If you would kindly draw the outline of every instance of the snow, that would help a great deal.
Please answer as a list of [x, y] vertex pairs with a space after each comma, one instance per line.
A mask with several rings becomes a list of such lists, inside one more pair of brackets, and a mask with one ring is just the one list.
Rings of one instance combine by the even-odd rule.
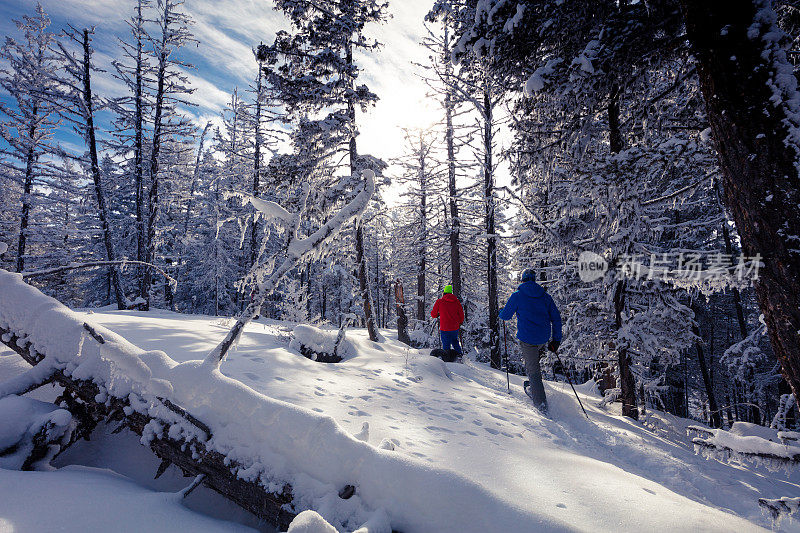
[[[543, 530], [696, 529], [753, 531], [770, 524], [758, 508], [757, 497], [784, 497], [791, 488], [752, 472], [696, 457], [684, 429], [689, 422], [665, 415], [650, 415], [647, 428], [619, 416], [616, 404], [602, 410], [591, 386], [577, 387], [593, 421], [585, 421], [568, 385], [546, 382], [553, 420], [542, 418], [525, 402], [520, 376], [512, 376], [512, 394], [505, 393], [505, 375], [472, 362], [448, 364], [398, 344], [386, 330], [387, 343], [371, 343], [362, 329], [347, 332], [359, 355], [336, 365], [317, 364], [287, 348], [293, 325], [263, 319], [247, 326], [237, 347], [221, 367], [222, 373], [208, 390], [208, 399], [195, 399], [197, 407], [181, 402], [197, 417], [210, 424], [214, 401], [221, 401], [213, 387], [224, 386], [228, 375], [248, 385], [226, 400], [236, 419], [225, 421], [245, 432], [244, 423], [292, 430], [282, 443], [272, 442], [271, 469], [299, 470], [310, 474], [294, 477], [293, 486], [302, 495], [299, 505], [314, 509], [330, 522], [358, 527], [382, 507], [394, 528], [404, 531], [523, 531], [532, 527]], [[146, 348], [161, 347], [184, 362], [199, 358], [226, 332], [216, 319], [163, 312], [100, 311], [83, 317], [105, 325]], [[241, 397], [258, 397], [258, 392], [272, 396], [270, 412], [241, 411]], [[340, 500], [334, 492], [350, 482], [358, 488], [352, 499]], [[369, 421], [368, 444], [353, 438], [362, 428]], [[241, 453], [254, 451], [255, 445], [240, 439]]]
[[296, 222], [297, 215], [292, 214], [275, 202], [265, 200], [249, 195], [244, 195], [243, 198], [245, 203], [250, 203], [258, 212], [260, 217], [268, 221], [274, 220], [278, 220], [283, 222], [292, 224]]
[[785, 146], [793, 150], [795, 154], [795, 167], [800, 170], [800, 95], [793, 65], [789, 62], [785, 48], [781, 42], [788, 37], [777, 25], [777, 15], [769, 0], [757, 0], [755, 4], [757, 8], [753, 23], [748, 29], [748, 36], [752, 41], [760, 36], [763, 45], [762, 58], [769, 63], [770, 69], [767, 85], [771, 92], [770, 102], [777, 108], [781, 108], [784, 114], [782, 122], [786, 129]]
[[183, 507], [178, 494], [158, 492], [143, 488], [125, 477], [106, 470], [72, 466], [51, 472], [24, 472], [0, 469], [0, 533], [21, 532], [69, 531], [160, 532], [190, 531], [195, 532], [254, 531], [243, 526], [202, 516]]
[[48, 426], [48, 438], [59, 438], [67, 432], [72, 421], [72, 415], [67, 411], [59, 408], [53, 404], [15, 395], [0, 398], [0, 468], [20, 469], [33, 447], [33, 437], [42, 428]]
[[580, 54], [572, 61], [572, 65], [578, 65], [581, 71], [590, 74], [594, 74], [595, 70], [592, 61], [598, 54], [600, 44], [598, 40], [591, 40], [585, 47], [582, 53]]
[[317, 513], [311, 510], [308, 510], [301, 513], [293, 520], [286, 533], [337, 533], [336, 529], [326, 521]]
[[733, 454], [751, 454], [766, 455], [793, 461], [800, 461], [800, 447], [781, 443], [777, 430], [744, 422], [735, 422], [729, 431], [721, 429], [703, 430], [706, 436], [698, 437], [692, 440], [699, 444], [703, 443], [717, 448], [730, 450]]
[[518, 26], [521, 21], [527, 6], [524, 4], [517, 4], [516, 9], [515, 15], [506, 21], [503, 27], [503, 31], [509, 33], [513, 33]]
[[529, 78], [526, 83], [524, 90], [525, 95], [530, 97], [535, 93], [541, 91], [547, 83], [546, 77], [552, 74], [555, 70], [556, 66], [562, 62], [562, 58], [555, 58], [547, 61], [545, 65], [537, 68]]
[[[324, 330], [305, 324], [299, 324], [292, 330], [292, 340], [289, 347], [299, 352], [301, 345], [317, 353], [333, 354], [336, 347], [336, 342], [338, 334], [336, 331]], [[355, 349], [345, 336], [340, 343], [336, 353], [343, 358], [350, 356], [355, 355]]]
[[[76, 313], [54, 305], [50, 298], [33, 296], [16, 274], [0, 273], [0, 292], [33, 304], [10, 306], [0, 297], [0, 314], [15, 333], [24, 330], [33, 348], [46, 353], [70, 371], [100, 376], [110, 394], [129, 393], [135, 408], [167, 414], [157, 397], [165, 394], [211, 428], [213, 436], [205, 444], [243, 466], [237, 474], [277, 490], [284, 481], [293, 485], [296, 511], [312, 509], [330, 523], [349, 532], [373, 521], [410, 533], [423, 531], [456, 532], [599, 530], [651, 530], [756, 531], [771, 524], [756, 504], [759, 497], [780, 498], [797, 490], [796, 476], [778, 480], [738, 465], [727, 465], [695, 455], [685, 429], [691, 422], [651, 411], [643, 425], [620, 416], [618, 403], [605, 406], [590, 384], [576, 388], [592, 420], [585, 420], [568, 384], [545, 382], [552, 419], [544, 418], [533, 409], [521, 389], [522, 376], [511, 376], [512, 394], [507, 393], [504, 374], [471, 361], [448, 364], [396, 342], [393, 331], [383, 330], [386, 342], [372, 343], [362, 329], [347, 330], [355, 355], [338, 364], [322, 364], [307, 359], [288, 347], [295, 324], [261, 319], [246, 326], [237, 345], [218, 370], [202, 365], [201, 358], [227, 331], [219, 319], [153, 310], [149, 312], [100, 310]], [[101, 346], [83, 333], [82, 321], [90, 322], [107, 341]], [[346, 484], [356, 486], [355, 495], [345, 500], [337, 495]], [[153, 432], [193, 431], [176, 423], [168, 428], [153, 428]]]

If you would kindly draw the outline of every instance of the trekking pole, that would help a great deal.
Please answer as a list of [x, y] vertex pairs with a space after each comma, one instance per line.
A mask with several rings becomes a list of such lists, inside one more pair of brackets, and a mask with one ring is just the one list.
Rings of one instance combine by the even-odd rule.
[[557, 353], [558, 352], [553, 351], [554, 355], [559, 363], [565, 370], [565, 374], [570, 385], [575, 395], [577, 400], [587, 419], [587, 420], [591, 420], [590, 419], [580, 399], [572, 382], [568, 368], [564, 365]]
[[506, 358], [506, 367], [507, 381], [508, 393], [511, 394], [510, 388], [509, 365], [509, 357], [507, 347], [507, 332], [505, 324], [505, 321], [503, 321], [504, 343], [505, 352]]

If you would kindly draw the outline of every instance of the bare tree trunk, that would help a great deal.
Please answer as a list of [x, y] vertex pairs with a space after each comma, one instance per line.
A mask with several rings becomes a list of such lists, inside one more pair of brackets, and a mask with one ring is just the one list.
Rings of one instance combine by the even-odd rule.
[[[764, 266], [755, 285], [756, 295], [765, 318], [773, 351], [781, 365], [781, 369], [796, 398], [800, 399], [800, 253], [797, 242], [800, 231], [800, 178], [797, 167], [798, 149], [791, 130], [798, 126], [788, 100], [797, 97], [796, 84], [784, 52], [761, 37], [775, 28], [762, 25], [775, 13], [765, 7], [756, 23], [756, 14], [761, 3], [750, 0], [733, 0], [723, 3], [707, 0], [681, 0], [688, 35], [697, 61], [697, 70], [722, 171], [725, 202], [737, 226], [744, 254], [751, 256], [762, 254]], [[775, 70], [782, 67], [784, 74]]]
[[425, 162], [425, 156], [426, 152], [422, 135], [420, 133], [420, 146], [418, 163], [419, 167], [420, 205], [420, 230], [418, 246], [417, 293], [417, 319], [420, 323], [424, 323], [426, 319], [426, 284], [427, 226], [427, 184]]
[[404, 344], [411, 345], [411, 341], [407, 331], [408, 319], [404, 307], [405, 301], [403, 288], [399, 279], [397, 279], [395, 285], [395, 298], [397, 322], [398, 340]]
[[[717, 428], [722, 426], [721, 415], [713, 388], [713, 384], [711, 380], [702, 345], [702, 339], [698, 339], [695, 344], [698, 363], [700, 368], [708, 402], [710, 413], [710, 422], [712, 427]], [[700, 338], [701, 333], [697, 324], [693, 324], [692, 328], [695, 335]]]
[[[638, 414], [635, 386], [635, 379], [631, 367], [631, 358], [626, 345], [617, 346], [618, 354], [620, 396], [622, 403], [622, 414], [635, 420], [638, 420]], [[622, 326], [622, 314], [624, 310], [626, 297], [625, 290], [625, 281], [621, 280], [617, 282], [614, 295], [615, 325], [618, 331]]]
[[[254, 197], [258, 197], [260, 193], [260, 174], [261, 156], [260, 152], [262, 140], [261, 131], [262, 96], [263, 63], [259, 58], [258, 62], [258, 71], [256, 89], [255, 133], [253, 184], [252, 193]], [[258, 223], [254, 215], [251, 231], [250, 254], [250, 264], [251, 268], [256, 262], [258, 253]]]
[[[145, 247], [144, 205], [143, 149], [143, 122], [144, 118], [143, 85], [143, 49], [142, 36], [144, 20], [142, 13], [142, 1], [137, 2], [137, 17], [136, 21], [137, 39], [137, 57], [136, 61], [134, 105], [134, 155], [136, 226], [137, 261], [145, 262], [146, 258]], [[145, 274], [147, 267], [139, 272], [139, 295], [145, 294]]]
[[[619, 380], [622, 404], [622, 415], [638, 420], [638, 412], [636, 399], [635, 378], [631, 369], [631, 358], [626, 345], [617, 346], [618, 354]], [[616, 84], [611, 88], [608, 110], [610, 153], [619, 153], [623, 148], [623, 137], [620, 127], [619, 88]], [[614, 295], [615, 327], [617, 331], [622, 327], [626, 298], [626, 284], [623, 279], [616, 283]]]
[[[156, 82], [157, 86], [155, 102], [153, 140], [150, 157], [150, 188], [148, 200], [148, 216], [146, 242], [146, 263], [154, 263], [155, 255], [155, 237], [159, 203], [159, 158], [162, 139], [162, 118], [164, 103], [165, 83], [168, 54], [166, 47], [167, 29], [164, 28], [162, 38]], [[143, 289], [142, 298], [144, 299], [143, 310], [149, 310], [150, 304], [150, 288], [152, 276], [151, 270], [147, 268], [144, 273]], [[165, 12], [164, 17], [166, 25], [170, 19], [169, 13], [171, 4], [167, 1], [164, 5]]]
[[[366, 258], [364, 250], [363, 224], [360, 218], [355, 222], [356, 261], [358, 265], [358, 275], [360, 291], [362, 296], [365, 320], [370, 340], [377, 342], [379, 337], [375, 319], [375, 313], [367, 272]], [[349, 143], [349, 159], [351, 175], [355, 176], [358, 172], [357, 163], [357, 151], [355, 121], [356, 115], [355, 104], [351, 96], [348, 100], [347, 108], [351, 129], [351, 135]], [[346, 58], [347, 65], [351, 66], [353, 61], [352, 54], [352, 43], [348, 43]], [[351, 89], [354, 84], [351, 77], [349, 82]]]
[[17, 272], [22, 272], [24, 269], [24, 262], [26, 250], [27, 230], [29, 223], [31, 204], [31, 197], [34, 169], [34, 165], [36, 157], [33, 145], [33, 138], [36, 132], [36, 118], [38, 114], [38, 107], [35, 103], [32, 109], [32, 116], [29, 128], [29, 142], [31, 142], [26, 157], [26, 168], [22, 198], [22, 205], [20, 221], [20, 230], [18, 240], [18, 245], [16, 265]]
[[460, 300], [461, 296], [461, 267], [459, 242], [460, 232], [460, 224], [457, 201], [458, 191], [456, 185], [456, 167], [453, 124], [454, 104], [452, 100], [452, 90], [449, 84], [452, 73], [452, 64], [449, 60], [449, 20], [446, 18], [444, 30], [444, 55], [447, 60], [445, 64], [445, 75], [448, 79], [445, 88], [444, 102], [446, 125], [446, 141], [448, 165], [448, 186], [449, 206], [451, 223], [449, 235], [451, 270], [451, 279], [454, 293]]
[[488, 308], [488, 325], [490, 332], [490, 363], [493, 368], [500, 368], [502, 363], [501, 356], [499, 328], [498, 282], [497, 273], [497, 249], [495, 230], [494, 178], [493, 167], [492, 95], [488, 77], [483, 90], [484, 126], [483, 138], [484, 148], [484, 190], [485, 212], [485, 226], [487, 237], [487, 286]]
[[[83, 29], [83, 48], [84, 52], [83, 71], [83, 96], [85, 112], [86, 131], [87, 135], [86, 140], [89, 149], [91, 172], [93, 178], [104, 244], [108, 261], [115, 261], [116, 259], [110, 227], [108, 210], [99, 167], [93, 112], [93, 108], [91, 84], [91, 57], [89, 33], [89, 29]], [[126, 299], [120, 279], [118, 267], [112, 266], [109, 271], [118, 309], [126, 309]]]

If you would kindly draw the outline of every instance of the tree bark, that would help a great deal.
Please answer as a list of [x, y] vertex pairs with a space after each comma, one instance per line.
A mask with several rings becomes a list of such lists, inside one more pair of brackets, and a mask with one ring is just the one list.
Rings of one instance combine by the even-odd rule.
[[36, 124], [38, 113], [38, 105], [34, 104], [32, 108], [32, 117], [29, 125], [28, 132], [30, 145], [26, 157], [26, 168], [23, 188], [20, 227], [16, 264], [17, 273], [24, 271], [24, 262], [26, 250], [27, 234], [27, 229], [29, 224], [31, 204], [31, 196], [34, 173], [34, 166], [36, 159], [33, 139], [36, 133]]
[[773, 351], [781, 365], [781, 369], [796, 398], [800, 400], [800, 244], [800, 177], [798, 171], [797, 117], [787, 100], [797, 97], [796, 81], [783, 51], [768, 48], [763, 35], [776, 29], [763, 24], [774, 13], [769, 9], [761, 9], [751, 0], [733, 0], [723, 3], [710, 0], [681, 0], [688, 35], [697, 61], [697, 71], [721, 168], [725, 202], [732, 215], [742, 242], [743, 253], [749, 256], [762, 255], [764, 265], [755, 284], [756, 295], [767, 326]]
[[[145, 245], [144, 208], [143, 148], [143, 122], [144, 118], [143, 85], [143, 48], [142, 37], [144, 20], [142, 13], [142, 1], [138, 0], [137, 7], [136, 29], [137, 33], [137, 53], [135, 79], [134, 104], [134, 156], [136, 227], [137, 261], [146, 262]], [[145, 294], [144, 284], [146, 268], [139, 271], [139, 295]]]
[[700, 330], [696, 323], [692, 325], [693, 332], [698, 338], [695, 344], [696, 353], [708, 401], [710, 413], [710, 422], [712, 427], [717, 428], [721, 427], [721, 414], [717, 403], [703, 349], [702, 344], [702, 339], [700, 339]]
[[[105, 249], [108, 261], [116, 261], [116, 256], [113, 244], [113, 238], [111, 234], [108, 210], [99, 167], [95, 129], [94, 124], [91, 82], [91, 56], [89, 30], [83, 29], [83, 49], [84, 53], [83, 70], [83, 97], [85, 109], [86, 135], [86, 140], [89, 150], [91, 171], [93, 179]], [[118, 267], [111, 266], [109, 271], [119, 311], [126, 308], [126, 299], [121, 282]]]
[[402, 285], [399, 279], [395, 282], [395, 298], [397, 321], [398, 340], [409, 346], [411, 345], [411, 341], [407, 331], [408, 321], [404, 307], [405, 302], [404, 297], [404, 293]]
[[[260, 193], [260, 174], [261, 156], [260, 152], [262, 140], [261, 133], [262, 97], [263, 62], [258, 59], [258, 71], [256, 89], [255, 133], [253, 181], [252, 193], [254, 197], [258, 197]], [[258, 222], [254, 215], [251, 231], [250, 254], [250, 268], [255, 264], [258, 256]]]
[[454, 104], [452, 100], [452, 90], [450, 86], [450, 79], [453, 67], [450, 61], [449, 40], [449, 19], [445, 19], [444, 29], [444, 40], [445, 74], [448, 80], [445, 84], [444, 107], [445, 111], [446, 129], [445, 133], [448, 164], [448, 187], [449, 205], [451, 225], [449, 235], [451, 270], [451, 281], [455, 296], [461, 299], [461, 267], [459, 242], [460, 232], [460, 222], [457, 203], [456, 168], [453, 122]]
[[[362, 298], [366, 327], [371, 341], [376, 342], [380, 339], [376, 324], [374, 307], [371, 294], [367, 272], [366, 257], [364, 251], [363, 224], [360, 217], [355, 224], [356, 259], [358, 266], [358, 274], [359, 286]], [[353, 97], [348, 97], [347, 108], [351, 130], [351, 135], [349, 143], [349, 159], [351, 175], [355, 176], [358, 172], [357, 163], [356, 124], [356, 112]], [[352, 43], [348, 43], [346, 54], [346, 64], [351, 67], [353, 62], [352, 49]], [[348, 83], [353, 90], [354, 81], [351, 76]]]
[[488, 325], [490, 332], [490, 364], [492, 368], [501, 368], [502, 362], [500, 345], [499, 324], [499, 317], [497, 265], [497, 249], [495, 230], [494, 178], [493, 165], [492, 96], [488, 78], [484, 86], [483, 96], [484, 122], [483, 140], [484, 146], [484, 190], [485, 212], [485, 226], [487, 237], [487, 286], [488, 308]]
[[425, 148], [422, 134], [420, 134], [419, 158], [418, 162], [419, 168], [420, 204], [420, 232], [417, 253], [418, 253], [417, 286], [417, 319], [421, 324], [425, 322], [426, 318], [426, 270], [427, 266], [426, 262], [427, 236], [427, 180], [425, 164]]
[[[631, 369], [631, 357], [625, 344], [617, 345], [618, 355], [619, 381], [622, 405], [622, 414], [635, 420], [639, 418], [636, 399], [635, 378]], [[611, 153], [619, 153], [624, 147], [623, 137], [620, 127], [620, 115], [619, 100], [620, 90], [617, 84], [614, 84], [610, 92], [608, 109], [609, 141]], [[613, 297], [615, 318], [615, 328], [618, 332], [622, 327], [626, 298], [626, 284], [624, 280], [618, 280], [615, 288]]]
[[[618, 354], [619, 377], [620, 391], [621, 391], [620, 398], [622, 402], [622, 414], [637, 421], [639, 417], [636, 398], [635, 379], [631, 367], [631, 358], [626, 345], [622, 344], [617, 346]], [[614, 303], [615, 319], [615, 325], [618, 331], [622, 326], [622, 316], [625, 306], [626, 297], [625, 290], [625, 280], [619, 280], [616, 285], [613, 299]]]
[[[168, 0], [164, 5], [164, 24], [159, 57], [159, 63], [156, 80], [157, 86], [155, 98], [154, 123], [153, 138], [150, 157], [150, 187], [148, 199], [148, 214], [146, 244], [146, 263], [153, 263], [155, 258], [155, 237], [159, 203], [159, 159], [163, 130], [162, 117], [163, 113], [167, 63], [168, 59], [167, 40], [167, 29], [170, 19], [171, 4]], [[143, 310], [150, 310], [150, 294], [152, 275], [150, 268], [145, 268], [142, 298], [144, 299]]]

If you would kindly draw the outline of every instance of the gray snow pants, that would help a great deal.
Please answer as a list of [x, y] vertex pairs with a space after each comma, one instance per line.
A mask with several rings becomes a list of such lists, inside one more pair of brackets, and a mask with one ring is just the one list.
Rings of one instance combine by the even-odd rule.
[[540, 353], [544, 345], [535, 345], [520, 341], [521, 349], [525, 364], [526, 372], [530, 382], [530, 392], [534, 405], [541, 408], [543, 411], [547, 411], [547, 401], [543, 385], [540, 363]]

